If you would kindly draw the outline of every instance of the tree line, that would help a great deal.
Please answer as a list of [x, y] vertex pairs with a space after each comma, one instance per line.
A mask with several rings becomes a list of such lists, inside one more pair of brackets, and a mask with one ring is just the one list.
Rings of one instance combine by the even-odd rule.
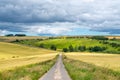
[[[86, 51], [95, 52], [101, 52], [107, 49], [107, 47], [97, 46], [91, 47], [81, 46], [77, 46], [73, 47], [71, 44], [68, 48], [63, 48], [62, 51], [65, 52], [82, 52]], [[57, 46], [55, 45], [51, 45], [49, 48], [49, 49], [57, 51], [55, 50], [57, 50]], [[45, 44], [42, 43], [38, 46], [41, 48], [45, 48]]]
[[78, 46], [74, 47], [71, 45], [67, 48], [62, 48], [64, 49], [61, 51], [65, 52], [82, 52], [86, 51], [95, 52], [101, 52], [107, 49], [107, 47], [98, 46], [90, 47], [87, 48], [86, 46]]
[[8, 37], [15, 36], [21, 36], [19, 37], [24, 36], [26, 36], [26, 34], [6, 34], [8, 35], [4, 35]]

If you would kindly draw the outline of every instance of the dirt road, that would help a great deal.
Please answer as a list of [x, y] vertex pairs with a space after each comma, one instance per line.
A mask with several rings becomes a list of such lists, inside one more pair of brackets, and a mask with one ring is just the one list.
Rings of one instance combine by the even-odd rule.
[[49, 73], [47, 73], [41, 78], [38, 80], [71, 80], [71, 79], [68, 74], [65, 68], [64, 69], [64, 65], [62, 61], [62, 55], [60, 54], [58, 59], [56, 63], [48, 72]]

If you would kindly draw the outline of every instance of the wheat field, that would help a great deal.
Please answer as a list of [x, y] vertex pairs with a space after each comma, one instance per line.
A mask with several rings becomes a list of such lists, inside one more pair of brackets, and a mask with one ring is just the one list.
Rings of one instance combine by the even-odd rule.
[[0, 71], [2, 71], [10, 69], [14, 69], [16, 67], [27, 65], [36, 63], [41, 62], [52, 59], [57, 55], [57, 52], [49, 50], [38, 48], [24, 46], [16, 44], [1, 42], [0, 43]]
[[76, 60], [78, 60], [89, 63], [94, 64], [94, 65], [106, 68], [111, 69], [116, 71], [120, 71], [120, 55], [118, 54], [110, 54], [96, 53], [69, 53], [65, 54], [68, 58]]

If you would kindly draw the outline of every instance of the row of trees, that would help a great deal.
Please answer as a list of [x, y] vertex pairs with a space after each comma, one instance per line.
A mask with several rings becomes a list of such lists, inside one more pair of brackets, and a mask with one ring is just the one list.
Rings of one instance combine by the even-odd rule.
[[92, 37], [91, 38], [91, 39], [100, 40], [108, 40], [108, 38], [104, 36], [94, 36]]
[[99, 43], [108, 44], [111, 46], [116, 48], [119, 47], [120, 47], [120, 44], [118, 43], [105, 41], [102, 41]]
[[[74, 47], [71, 45], [67, 48], [63, 48], [62, 51], [65, 52], [81, 52], [85, 51], [96, 52], [101, 52], [107, 49], [107, 47], [98, 46], [90, 47], [87, 48], [86, 46], [78, 46]], [[50, 48], [52, 50], [57, 50], [57, 46], [55, 45], [51, 45]], [[38, 46], [41, 48], [46, 48], [44, 44], [42, 43]]]
[[[55, 45], [51, 45], [50, 48], [51, 50], [55, 50], [56, 52], [57, 48]], [[42, 42], [39, 46], [41, 48], [45, 48], [45, 46]]]
[[107, 40], [109, 39], [105, 36], [61, 36], [57, 37], [49, 37], [49, 39], [65, 39], [78, 38], [78, 39], [81, 38], [86, 38], [98, 40]]
[[16, 35], [12, 34], [6, 34], [8, 35], [4, 35], [8, 37], [13, 36], [26, 36], [26, 34], [14, 34]]
[[107, 47], [102, 47], [98, 46], [90, 47], [86, 48], [86, 46], [82, 46], [74, 47], [71, 45], [67, 48], [63, 48], [63, 52], [81, 52], [85, 51], [96, 52], [101, 52], [107, 49]]

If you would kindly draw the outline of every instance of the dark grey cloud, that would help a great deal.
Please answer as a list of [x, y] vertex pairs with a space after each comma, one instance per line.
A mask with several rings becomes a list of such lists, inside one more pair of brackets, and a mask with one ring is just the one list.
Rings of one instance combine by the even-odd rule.
[[[0, 0], [0, 30], [3, 30], [15, 32], [23, 32], [27, 31], [28, 32], [32, 32], [30, 31], [40, 34], [60, 34], [67, 31], [71, 31], [74, 28], [78, 27], [87, 28], [94, 31], [107, 32], [111, 34], [120, 34], [119, 29], [120, 31], [120, 1], [118, 0]], [[56, 29], [56, 30], [58, 32], [52, 31]]]

